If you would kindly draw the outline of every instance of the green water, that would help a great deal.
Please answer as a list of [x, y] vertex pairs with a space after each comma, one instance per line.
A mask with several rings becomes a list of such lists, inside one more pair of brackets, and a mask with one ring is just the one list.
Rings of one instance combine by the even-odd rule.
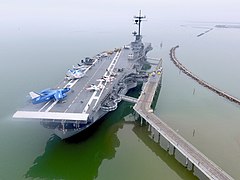
[[106, 117], [107, 119], [89, 137], [79, 137], [79, 139], [71, 142], [61, 141], [55, 137], [50, 138], [47, 142], [44, 153], [36, 158], [33, 165], [29, 168], [24, 177], [58, 179], [130, 179], [156, 179], [164, 173], [167, 179], [181, 179], [181, 177], [191, 179], [192, 175], [183, 167], [180, 165], [164, 151], [160, 149], [158, 145], [151, 141], [149, 141], [147, 129], [141, 127], [132, 120], [132, 116], [128, 116], [123, 119], [122, 116], [126, 115], [129, 110], [129, 104], [124, 103], [117, 111]]
[[[132, 40], [131, 31], [136, 28], [130, 19], [138, 10], [138, 6], [132, 9], [128, 8], [120, 1], [118, 5], [108, 6], [89, 2], [85, 4], [77, 3], [53, 3], [45, 4], [39, 2], [35, 5], [25, 0], [23, 4], [15, 2], [10, 8], [7, 2], [3, 4], [1, 24], [0, 59], [0, 79], [1, 83], [0, 98], [0, 179], [6, 180], [19, 179], [110, 179], [197, 179], [193, 174], [185, 169], [182, 165], [150, 139], [146, 127], [140, 127], [139, 122], [134, 122], [131, 113], [131, 103], [121, 103], [119, 109], [103, 118], [101, 123], [87, 133], [80, 136], [72, 141], [61, 141], [49, 131], [41, 127], [38, 122], [13, 120], [12, 115], [27, 99], [28, 92], [34, 90], [36, 91], [54, 86], [63, 78], [66, 70], [86, 56], [93, 56], [101, 51], [113, 49], [124, 45]], [[236, 179], [240, 179], [239, 167], [240, 163], [240, 137], [239, 124], [240, 111], [238, 106], [220, 97], [205, 89], [183, 74], [175, 67], [169, 59], [169, 51], [173, 46], [180, 45], [176, 52], [178, 59], [193, 72], [208, 82], [240, 98], [239, 73], [240, 62], [238, 58], [240, 54], [239, 48], [240, 34], [240, 29], [216, 29], [199, 38], [195, 37], [206, 29], [184, 27], [180, 24], [186, 24], [186, 21], [171, 21], [159, 14], [158, 7], [150, 3], [146, 8], [145, 12], [149, 19], [143, 26], [144, 41], [152, 43], [154, 50], [148, 54], [152, 57], [162, 57], [164, 70], [162, 86], [155, 112], [164, 121], [232, 176]], [[159, 48], [162, 41], [164, 48]], [[118, 6], [125, 7], [120, 10]], [[132, 92], [135, 96], [138, 92]], [[194, 128], [196, 132], [192, 135]]]

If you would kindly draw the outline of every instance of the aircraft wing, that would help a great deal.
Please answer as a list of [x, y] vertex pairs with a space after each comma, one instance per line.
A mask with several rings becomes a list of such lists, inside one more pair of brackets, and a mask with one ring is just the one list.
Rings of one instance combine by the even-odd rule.
[[54, 94], [54, 98], [57, 100], [63, 99], [64, 97], [63, 93], [61, 93], [63, 92], [59, 90], [55, 92], [57, 93]]
[[43, 90], [39, 93], [42, 94], [47, 94], [51, 92], [52, 90], [49, 88]]

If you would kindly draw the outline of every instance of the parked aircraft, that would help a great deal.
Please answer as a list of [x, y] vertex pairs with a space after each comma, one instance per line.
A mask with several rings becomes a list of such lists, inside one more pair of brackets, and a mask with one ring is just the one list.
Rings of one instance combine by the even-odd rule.
[[66, 79], [68, 80], [79, 79], [81, 78], [86, 74], [84, 73], [80, 70], [73, 70], [69, 69], [66, 74]]
[[97, 81], [108, 82], [112, 82], [113, 81], [115, 77], [111, 76], [103, 76], [101, 79], [97, 79]]
[[73, 70], [79, 70], [83, 71], [87, 69], [89, 66], [85, 65], [77, 64], [79, 65], [75, 66], [73, 64]]
[[92, 84], [90, 86], [86, 88], [86, 90], [93, 91], [99, 91], [104, 87], [101, 85], [97, 85], [99, 86]]
[[69, 88], [64, 88], [62, 89], [48, 89], [44, 90], [39, 93], [34, 92], [30, 92], [29, 95], [30, 95], [32, 99], [32, 103], [35, 104], [36, 104], [49, 101], [53, 99], [56, 100], [60, 100], [66, 97], [67, 95], [66, 93], [71, 89]]

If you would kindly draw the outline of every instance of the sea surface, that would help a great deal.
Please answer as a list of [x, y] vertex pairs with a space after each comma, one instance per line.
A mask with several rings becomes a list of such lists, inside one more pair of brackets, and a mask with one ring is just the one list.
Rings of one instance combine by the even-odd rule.
[[[5, 23], [0, 32], [1, 36], [0, 49], [0, 79], [1, 83], [0, 94], [0, 180], [25, 179], [79, 179], [88, 180], [135, 179], [142, 180], [149, 179], [182, 180], [198, 179], [152, 140], [145, 126], [141, 127], [139, 123], [134, 121], [132, 114], [132, 104], [123, 101], [117, 110], [105, 116], [100, 124], [73, 141], [62, 141], [50, 131], [41, 127], [38, 121], [25, 121], [12, 118], [13, 113], [27, 101], [29, 91], [37, 91], [54, 86], [63, 79], [66, 71], [86, 56], [93, 56], [105, 50], [112, 50], [127, 44], [133, 40], [131, 32], [137, 28], [126, 16], [117, 24], [106, 14], [103, 24], [91, 25], [86, 21], [70, 22], [63, 18], [63, 23], [52, 21], [48, 24], [35, 20], [31, 24], [21, 21], [17, 23]], [[214, 23], [175, 21], [162, 21], [158, 18], [150, 17], [148, 21], [143, 22], [143, 41], [152, 43], [153, 51], [149, 53], [149, 57], [163, 58], [163, 77], [162, 86], [155, 111], [157, 115], [235, 179], [240, 179], [239, 169], [240, 165], [240, 107], [202, 87], [177, 69], [170, 60], [169, 52], [172, 47], [177, 45], [181, 46], [176, 50], [176, 57], [196, 75], [217, 87], [239, 98], [240, 87], [239, 83], [240, 77], [240, 53], [239, 49], [240, 35], [240, 29], [215, 28], [204, 36], [196, 37], [201, 33], [214, 26]], [[131, 95], [138, 95], [138, 91], [131, 91]]]

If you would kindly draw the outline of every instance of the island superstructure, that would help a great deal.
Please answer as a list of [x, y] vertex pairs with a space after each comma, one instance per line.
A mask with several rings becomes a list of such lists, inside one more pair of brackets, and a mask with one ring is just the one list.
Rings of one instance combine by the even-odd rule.
[[[36, 104], [29, 101], [26, 106], [16, 112], [13, 116], [15, 118], [22, 118], [39, 119], [42, 126], [49, 129], [53, 130], [56, 135], [63, 139], [68, 138], [82, 131], [92, 125], [107, 113], [116, 110], [120, 101], [122, 100], [121, 96], [126, 94], [131, 89], [135, 87], [146, 79], [148, 75], [142, 68], [144, 65], [148, 64], [146, 55], [152, 48], [150, 43], [142, 43], [142, 36], [140, 32], [141, 28], [141, 23], [145, 16], [142, 16], [140, 11], [139, 15], [134, 17], [134, 21], [138, 26], [138, 32], [133, 32], [135, 39], [134, 41], [120, 48], [116, 48], [111, 51], [102, 52], [91, 58], [86, 58], [79, 63], [78, 66], [73, 66], [74, 70], [68, 71], [67, 76], [53, 89], [63, 89], [70, 88], [66, 96], [64, 93], [64, 99], [59, 99], [53, 98], [48, 101]], [[78, 77], [73, 76], [71, 73], [76, 73], [77, 70], [82, 75]]]

